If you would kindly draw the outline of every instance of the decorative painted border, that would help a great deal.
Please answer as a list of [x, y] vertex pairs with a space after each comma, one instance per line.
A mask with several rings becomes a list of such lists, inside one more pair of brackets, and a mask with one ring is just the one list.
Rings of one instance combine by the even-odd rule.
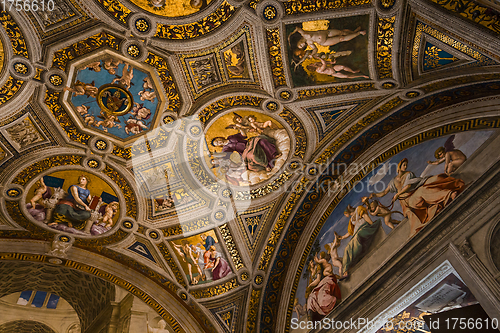
[[[149, 306], [156, 310], [159, 315], [166, 320], [173, 329], [178, 333], [185, 333], [185, 330], [180, 326], [172, 315], [151, 297], [134, 285], [112, 274], [91, 266], [66, 259], [61, 259], [63, 262], [62, 267], [69, 268], [95, 276], [112, 283], [126, 290], [143, 301]], [[0, 253], [0, 260], [4, 260], [32, 262], [51, 264], [49, 261], [50, 257], [43, 255], [37, 255], [17, 253]], [[177, 297], [177, 295], [169, 290], [164, 288], [166, 290], [173, 296]]]
[[[328, 10], [351, 7], [356, 6], [367, 6], [371, 4], [371, 0], [353, 0], [355, 1], [345, 0], [338, 1], [332, 0], [321, 1], [307, 0], [288, 0], [283, 3], [285, 8], [285, 14], [289, 15], [307, 13]], [[251, 8], [255, 10], [258, 3], [263, 0], [251, 0], [248, 5]]]
[[14, 55], [18, 55], [27, 58], [29, 57], [29, 55], [26, 42], [21, 30], [15, 21], [10, 14], [5, 11], [0, 11], [0, 22], [5, 30], [10, 40], [11, 45]]
[[303, 100], [313, 98], [338, 94], [354, 93], [355, 92], [376, 90], [374, 83], [359, 83], [355, 84], [343, 85], [340, 86], [321, 88], [306, 89], [297, 91], [297, 100]]
[[304, 158], [305, 156], [307, 144], [308, 143], [307, 138], [306, 132], [304, 126], [300, 120], [296, 117], [294, 113], [289, 110], [288, 108], [284, 108], [282, 112], [278, 115], [289, 124], [293, 131], [295, 135], [295, 142], [296, 144], [294, 156], [301, 157], [299, 158]]
[[220, 99], [206, 107], [197, 114], [198, 119], [205, 125], [219, 113], [229, 108], [238, 107], [243, 107], [247, 106], [259, 108], [261, 104], [264, 99], [260, 97], [252, 96], [244, 96], [235, 96], [227, 97]]
[[279, 28], [272, 29], [266, 29], [267, 44], [271, 67], [272, 75], [274, 83], [275, 88], [287, 85], [283, 67], [283, 60], [281, 52], [281, 43], [280, 39]]
[[190, 294], [197, 299], [213, 297], [216, 296], [221, 295], [230, 291], [240, 286], [236, 278], [232, 278], [232, 279], [222, 284], [202, 289], [194, 290], [190, 290]]
[[338, 138], [329, 145], [325, 150], [314, 162], [320, 164], [325, 164], [331, 156], [333, 156], [338, 149], [363, 129], [368, 126], [372, 123], [388, 113], [405, 102], [405, 101], [398, 97], [395, 97], [387, 102], [383, 105], [367, 116], [362, 119], [352, 126]]
[[[14, 55], [22, 56], [28, 59], [29, 55], [25, 39], [23, 34], [19, 27], [10, 14], [4, 11], [0, 12], [0, 22], [8, 35], [9, 39]], [[24, 81], [19, 80], [10, 76], [5, 83], [0, 89], [0, 105], [4, 104], [12, 98], [20, 89], [24, 83]]]
[[259, 264], [259, 270], [266, 271], [271, 261], [274, 251], [283, 231], [283, 229], [292, 211], [304, 192], [309, 181], [307, 178], [303, 177], [294, 189], [284, 208], [281, 213], [273, 227], [266, 246], [261, 257]]
[[377, 26], [377, 30], [378, 36], [376, 56], [377, 56], [377, 63], [379, 78], [382, 79], [393, 78], [392, 67], [392, 53], [394, 38], [394, 29], [396, 16], [388, 18], [379, 18]]
[[[489, 83], [482, 83], [470, 86], [454, 89], [428, 96], [408, 105], [366, 131], [358, 138], [348, 146], [332, 161], [333, 165], [348, 165], [373, 144], [385, 135], [403, 124], [436, 110], [460, 102], [498, 94], [500, 90], [500, 81]], [[260, 331], [265, 333], [273, 332], [275, 320], [273, 320], [276, 314], [281, 290], [274, 286], [282, 286], [285, 275], [283, 267], [287, 267], [300, 235], [313, 210], [317, 207], [325, 192], [320, 190], [317, 186], [309, 190], [295, 214], [281, 242], [271, 269], [266, 287], [261, 315], [261, 326]], [[489, 120], [480, 119], [470, 120], [465, 129], [500, 128], [500, 117]], [[339, 175], [335, 174], [321, 175], [316, 184], [323, 184], [336, 180]], [[463, 131], [464, 128], [451, 125], [446, 125], [450, 128], [449, 133]], [[287, 322], [289, 322], [292, 310], [289, 303]], [[443, 128], [440, 128], [438, 137], [443, 135]], [[297, 286], [293, 285], [292, 297], [295, 293]], [[301, 262], [299, 269], [301, 271], [305, 262]], [[270, 261], [273, 252], [267, 257]], [[269, 263], [265, 263], [265, 268], [269, 267]], [[432, 138], [424, 136], [425, 140]], [[310, 251], [309, 247], [304, 251]], [[302, 261], [306, 261], [303, 256]]]
[[257, 331], [257, 321], [258, 309], [260, 301], [261, 294], [261, 290], [257, 290], [253, 289], [250, 296], [250, 300], [248, 308], [247, 324], [246, 329], [246, 333], [256, 333]]
[[199, 21], [182, 25], [157, 24], [157, 30], [154, 37], [171, 40], [182, 40], [191, 39], [202, 36], [211, 32], [225, 23], [233, 16], [237, 9], [231, 5], [225, 0], [216, 10]]
[[346, 8], [356, 6], [370, 6], [372, 2], [369, 0], [340, 0], [342, 1], [334, 0], [319, 1], [311, 0], [290, 0], [284, 2], [285, 12], [286, 15], [298, 14], [329, 10], [342, 8]]
[[156, 69], [164, 88], [168, 99], [168, 106], [165, 111], [173, 112], [178, 113], [182, 104], [182, 101], [177, 89], [175, 83], [171, 74], [168, 68], [167, 60], [163, 57], [153, 53], [149, 51], [149, 56], [144, 62], [152, 66]]
[[185, 233], [192, 232], [206, 227], [211, 224], [210, 217], [204, 217], [194, 221], [190, 221], [182, 224], [167, 228], [161, 229], [165, 237], [169, 237], [174, 236], [181, 235]]
[[238, 270], [244, 267], [244, 265], [233, 238], [227, 223], [220, 226], [219, 225], [219, 229], [229, 252], [233, 262], [237, 270]]
[[58, 51], [54, 52], [52, 67], [59, 68], [64, 72], [69, 61], [87, 54], [102, 47], [108, 47], [118, 52], [120, 44], [123, 40], [120, 38], [105, 32], [100, 32], [81, 41], [77, 42]]
[[454, 86], [462, 84], [484, 81], [498, 80], [499, 76], [498, 72], [491, 74], [480, 74], [476, 75], [459, 77], [441, 81], [431, 83], [420, 88], [426, 93], [434, 92], [434, 91], [448, 88]]
[[97, 0], [101, 5], [104, 9], [106, 11], [112, 16], [118, 20], [118, 21], [124, 25], [127, 25], [127, 18], [131, 15], [131, 11], [117, 0]]
[[491, 9], [475, 1], [469, 0], [429, 0], [450, 12], [455, 16], [460, 16], [467, 21], [472, 22], [498, 34], [500, 31], [500, 24], [498, 20], [498, 13]]

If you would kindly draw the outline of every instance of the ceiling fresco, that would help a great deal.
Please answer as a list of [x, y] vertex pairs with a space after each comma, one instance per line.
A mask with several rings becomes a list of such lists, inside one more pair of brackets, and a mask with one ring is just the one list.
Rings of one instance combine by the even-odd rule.
[[[382, 1], [166, 0], [54, 0], [54, 10], [0, 11], [0, 265], [64, 271], [68, 278], [90, 277], [109, 300], [116, 285], [147, 304], [157, 317], [150, 323], [151, 314], [122, 318], [123, 333], [148, 331], [152, 324], [160, 333], [223, 332], [309, 332], [290, 328], [294, 320], [320, 319], [354, 307], [351, 300], [382, 276], [387, 268], [412, 262], [398, 251], [423, 245], [423, 236], [444, 225], [483, 185], [490, 164], [483, 157], [498, 148], [499, 129], [498, 96], [500, 89], [498, 12], [484, 3], [465, 2], [457, 13], [457, 1], [389, 0]], [[431, 291], [384, 319], [409, 313], [419, 320], [422, 311], [431, 312], [430, 295], [445, 289], [466, 294], [467, 305], [477, 301], [456, 271], [450, 272]], [[107, 332], [105, 315], [96, 316], [77, 310], [83, 333]], [[0, 327], [20, 327], [15, 320], [10, 324], [0, 321]]]

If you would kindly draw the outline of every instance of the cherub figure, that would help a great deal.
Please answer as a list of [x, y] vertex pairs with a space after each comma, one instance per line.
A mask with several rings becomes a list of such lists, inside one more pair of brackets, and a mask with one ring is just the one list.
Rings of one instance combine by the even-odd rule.
[[102, 223], [105, 223], [105, 227], [107, 228], [111, 228], [113, 224], [113, 220], [112, 220], [114, 216], [118, 211], [119, 207], [119, 203], [115, 201], [113, 201], [106, 206], [104, 214], [102, 221]]
[[96, 98], [98, 90], [93, 80], [90, 84], [81, 82], [82, 81], [77, 80], [74, 85], [73, 87], [64, 87], [64, 91], [68, 91], [72, 92], [77, 96], [82, 95], [86, 95], [87, 97], [91, 97]]
[[242, 135], [246, 136], [246, 132], [251, 131], [253, 131], [252, 127], [250, 126], [250, 122], [247, 117], [243, 117], [234, 112], [233, 113], [234, 115], [233, 120], [233, 124], [230, 125], [225, 128], [228, 129], [234, 129], [239, 130], [242, 134]]
[[251, 115], [247, 117], [248, 122], [251, 128], [256, 132], [261, 133], [263, 132], [265, 128], [269, 127], [270, 129], [274, 129], [275, 127], [271, 120], [270, 120], [263, 122], [257, 122], [257, 120], [255, 116], [253, 115]]
[[98, 62], [93, 62], [85, 66], [82, 70], [88, 69], [92, 71], [99, 72], [101, 71], [101, 65], [100, 61], [96, 61]]
[[113, 84], [117, 82], [125, 86], [125, 87], [128, 91], [132, 84], [131, 80], [133, 79], [133, 67], [131, 66], [127, 63], [125, 63], [122, 72], [122, 76], [115, 75], [116, 77], [111, 83]]
[[[357, 74], [361, 70], [354, 70], [346, 66], [342, 65], [334, 65], [336, 62], [336, 60], [330, 61], [326, 61], [320, 58], [320, 62], [315, 62], [308, 65], [307, 69], [312, 72], [316, 72], [320, 74], [330, 75], [331, 76], [341, 78], [356, 78], [360, 77], [365, 78], [369, 78], [369, 76], [362, 74]], [[341, 73], [340, 71], [350, 72], [351, 74]]]
[[128, 134], [138, 134], [144, 129], [148, 129], [148, 127], [144, 124], [142, 120], [139, 120], [134, 118], [130, 118], [126, 121], [127, 125], [125, 127], [125, 132]]
[[140, 96], [140, 100], [143, 101], [147, 100], [153, 103], [154, 103], [156, 97], [156, 93], [155, 91], [151, 91], [141, 90], [143, 91], [139, 91], [138, 94]]
[[76, 107], [76, 111], [83, 117], [84, 116], [88, 113], [89, 107], [85, 105], [81, 105]]
[[323, 251], [320, 253], [316, 255], [318, 256], [314, 256], [314, 261], [318, 264], [320, 265], [323, 270], [323, 276], [330, 276], [334, 275], [332, 265], [328, 262], [326, 253]]
[[342, 263], [342, 257], [339, 257], [338, 252], [337, 250], [341, 243], [341, 236], [339, 235], [334, 231], [335, 238], [334, 239], [331, 243], [325, 244], [325, 248], [329, 253], [331, 257], [332, 265], [333, 266], [338, 268], [339, 270], [339, 275], [342, 271], [343, 266]]
[[120, 123], [120, 121], [116, 115], [110, 115], [102, 111], [101, 112], [101, 116], [97, 117], [103, 119], [92, 125], [96, 127], [102, 126], [104, 131], [108, 133], [108, 128], [112, 128], [115, 127], [119, 128], [123, 127], [119, 124], [115, 124], [115, 121]]
[[455, 148], [454, 142], [455, 136], [454, 134], [448, 138], [443, 147], [440, 147], [436, 150], [434, 155], [437, 160], [435, 161], [428, 161], [428, 164], [437, 165], [445, 162], [445, 172], [448, 176], [458, 169], [467, 159], [466, 155], [461, 151]]
[[84, 119], [84, 123], [88, 125], [92, 125], [96, 126], [94, 125], [96, 122], [95, 117], [92, 115], [88, 114], [86, 115], [85, 115]]
[[393, 213], [398, 213], [404, 215], [398, 211], [393, 211], [389, 210], [386, 206], [382, 205], [378, 200], [369, 201], [369, 197], [362, 197], [361, 201], [367, 206], [369, 212], [372, 216], [383, 217], [384, 219], [384, 223], [393, 230], [395, 228], [394, 224], [398, 224], [402, 221], [393, 219], [392, 216]]
[[[331, 46], [342, 42], [349, 41], [360, 35], [366, 35], [366, 32], [359, 27], [353, 31], [346, 29], [343, 30], [331, 29], [315, 31], [306, 31], [299, 27], [296, 27], [294, 31], [289, 35], [288, 39], [290, 47], [292, 48], [294, 57], [298, 58], [302, 60], [306, 57], [314, 57], [318, 52], [318, 48], [315, 43], [322, 46]], [[308, 54], [306, 50], [308, 46], [313, 50]]]
[[151, 115], [151, 111], [145, 107], [144, 108], [143, 103], [139, 104], [140, 103], [135, 102], [131, 112], [128, 113], [132, 114], [136, 119], [140, 120], [144, 119], [148, 120], [149, 119]]
[[143, 90], [150, 90], [150, 91], [154, 89], [153, 85], [149, 76], [148, 76], [143, 79]]
[[117, 59], [111, 58], [113, 57], [108, 57], [103, 60], [103, 65], [104, 69], [108, 71], [109, 74], [114, 75], [116, 74], [116, 69], [118, 69], [118, 65], [122, 63], [122, 61]]
[[47, 186], [44, 183], [43, 177], [42, 177], [36, 182], [37, 188], [34, 195], [31, 199], [30, 201], [32, 209], [36, 207], [36, 203], [42, 198], [44, 194], [47, 190]]

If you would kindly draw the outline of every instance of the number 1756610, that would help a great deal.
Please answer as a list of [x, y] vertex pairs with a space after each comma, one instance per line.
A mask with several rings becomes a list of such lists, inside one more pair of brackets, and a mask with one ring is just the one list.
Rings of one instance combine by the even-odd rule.
[[11, 10], [19, 11], [53, 11], [55, 6], [54, 0], [0, 0], [1, 6], [4, 12], [5, 10], [13, 11]]

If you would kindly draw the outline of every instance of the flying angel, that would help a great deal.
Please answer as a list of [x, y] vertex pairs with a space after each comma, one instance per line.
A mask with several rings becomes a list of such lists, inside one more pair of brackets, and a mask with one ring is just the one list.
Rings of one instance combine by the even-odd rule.
[[[445, 173], [449, 175], [456, 171], [467, 159], [466, 155], [459, 149], [472, 139], [475, 134], [474, 132], [466, 132], [452, 135], [448, 138], [442, 147], [440, 147], [435, 151], [434, 155], [437, 160], [433, 161], [428, 161], [428, 165], [419, 177], [424, 177], [436, 174]], [[444, 169], [438, 166], [442, 164], [444, 162]]]

